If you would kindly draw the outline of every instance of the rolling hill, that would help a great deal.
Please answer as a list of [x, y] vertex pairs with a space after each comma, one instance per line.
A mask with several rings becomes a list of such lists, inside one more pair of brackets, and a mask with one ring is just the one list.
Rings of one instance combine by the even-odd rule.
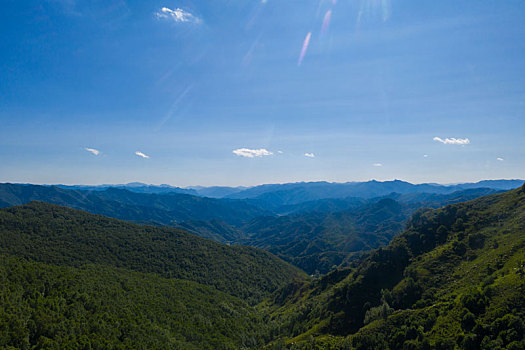
[[26, 205], [0, 209], [0, 253], [24, 258], [33, 261], [49, 264], [71, 266], [81, 266], [85, 264], [98, 264], [147, 273], [154, 273], [166, 278], [174, 278], [188, 280], [211, 286], [228, 294], [239, 297], [252, 303], [257, 302], [279, 287], [292, 279], [300, 278], [304, 275], [297, 269], [268, 253], [258, 249], [240, 246], [227, 246], [189, 234], [181, 230], [138, 225], [42, 202], [32, 202]]

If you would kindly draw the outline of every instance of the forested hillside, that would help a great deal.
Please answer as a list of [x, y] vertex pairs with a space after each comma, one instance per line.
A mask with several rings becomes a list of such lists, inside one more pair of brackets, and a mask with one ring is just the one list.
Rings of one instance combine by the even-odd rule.
[[225, 246], [176, 229], [159, 228], [150, 226], [142, 226], [41, 202], [32, 202], [27, 205], [0, 209], [0, 253], [12, 255], [43, 263], [70, 266], [80, 266], [86, 264], [97, 264], [124, 268], [136, 271], [158, 274], [163, 277], [189, 280], [212, 286], [224, 292], [251, 302], [257, 302], [285, 283], [302, 276], [300, 271], [265, 251], [253, 248], [240, 246]]
[[451, 205], [437, 210], [423, 210], [414, 214], [406, 231], [397, 237], [385, 248], [377, 249], [351, 268], [333, 272], [311, 283], [291, 285], [273, 298], [274, 318], [282, 322], [278, 332], [287, 336], [273, 345], [278, 348], [284, 343], [295, 344], [293, 348], [310, 348], [315, 344], [321, 347], [367, 349], [455, 349], [523, 349], [525, 345], [525, 186], [502, 194], [486, 196], [469, 202]]
[[254, 219], [241, 229], [249, 236], [240, 242], [265, 249], [301, 268], [311, 274], [327, 273], [335, 266], [339, 266], [349, 259], [352, 253], [364, 252], [388, 244], [394, 235], [402, 232], [405, 222], [414, 209], [410, 206], [402, 204], [390, 199], [383, 199], [375, 203], [362, 206], [353, 210], [331, 213], [312, 212], [278, 217], [262, 217]]
[[212, 287], [189, 281], [162, 278], [154, 274], [146, 274], [104, 265], [88, 265], [80, 267], [62, 266], [33, 262], [1, 254], [0, 262], [0, 348], [5, 349], [192, 349], [237, 349], [262, 345], [267, 340], [263, 337], [266, 326], [259, 313], [239, 299], [218, 291]]

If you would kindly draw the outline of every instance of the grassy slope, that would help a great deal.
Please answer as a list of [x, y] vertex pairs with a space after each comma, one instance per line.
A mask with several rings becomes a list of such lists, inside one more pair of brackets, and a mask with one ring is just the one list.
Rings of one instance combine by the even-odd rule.
[[253, 248], [237, 246], [226, 246], [192, 235], [180, 230], [137, 225], [50, 204], [37, 202], [33, 202], [23, 206], [8, 208], [0, 210], [0, 253], [10, 254], [45, 263], [61, 265], [76, 266], [92, 263], [124, 268], [137, 271], [155, 273], [167, 278], [175, 278], [189, 280], [212, 286], [228, 294], [240, 297], [251, 303], [257, 302], [279, 287], [293, 280], [305, 276], [302, 272], [269, 253]]
[[429, 211], [415, 213], [407, 231], [394, 239], [387, 248], [377, 250], [355, 268], [330, 274], [309, 284], [290, 287], [287, 294], [275, 300], [281, 307], [274, 310], [274, 318], [281, 321], [280, 333], [287, 335], [291, 344], [299, 342], [305, 347], [316, 343], [326, 347], [330, 344], [338, 348], [415, 348], [454, 349], [452, 348], [517, 349], [524, 347], [525, 293], [525, 186], [519, 189]]

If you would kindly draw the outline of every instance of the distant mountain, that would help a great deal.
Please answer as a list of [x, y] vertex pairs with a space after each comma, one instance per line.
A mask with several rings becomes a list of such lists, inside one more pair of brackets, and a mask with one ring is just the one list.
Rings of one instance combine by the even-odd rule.
[[350, 253], [354, 253], [366, 251], [388, 244], [393, 237], [404, 229], [405, 222], [414, 210], [412, 206], [402, 204], [391, 199], [382, 199], [377, 202], [359, 207], [352, 210], [333, 213], [312, 212], [276, 217], [258, 217], [240, 228], [246, 233], [247, 238], [240, 243], [262, 248], [271, 252], [311, 274], [325, 273], [340, 265], [348, 258]]
[[178, 193], [194, 195], [198, 195], [197, 191], [190, 189], [186, 189], [172, 186], [168, 185], [148, 185], [143, 183], [137, 182], [125, 184], [107, 185], [98, 185], [94, 186], [78, 185], [62, 185], [58, 184], [52, 186], [64, 189], [78, 190], [89, 191], [103, 191], [112, 188], [123, 189], [128, 190], [133, 192], [144, 193], [151, 193], [155, 194], [168, 193]]
[[217, 198], [222, 198], [239, 192], [248, 188], [246, 187], [232, 187], [218, 186], [206, 187], [199, 186], [195, 187], [191, 187], [187, 189], [192, 190], [197, 194], [204, 197]]
[[525, 181], [523, 180], [516, 179], [512, 180], [486, 180], [480, 181], [476, 183], [468, 183], [458, 184], [451, 187], [459, 189], [486, 188], [501, 190], [509, 190], [517, 188], [523, 185]]
[[245, 238], [238, 241], [238, 243], [259, 247], [269, 251], [297, 266], [310, 274], [326, 273], [336, 266], [346, 266], [356, 254], [387, 245], [394, 236], [402, 232], [409, 217], [419, 208], [438, 208], [449, 204], [467, 201], [486, 195], [501, 192], [484, 188], [459, 191], [448, 194], [416, 193], [404, 194], [392, 193], [386, 196], [366, 200], [358, 198], [336, 199], [325, 199], [280, 207], [276, 211], [293, 212], [288, 215], [260, 217], [254, 219], [239, 229], [245, 233]]
[[372, 199], [372, 201], [384, 198], [389, 198], [394, 199], [400, 202], [409, 204], [418, 203], [422, 206], [425, 206], [431, 208], [436, 208], [450, 204], [468, 201], [483, 196], [504, 192], [502, 190], [487, 188], [472, 188], [470, 189], [458, 190], [451, 193], [444, 194], [430, 193], [410, 193], [406, 194], [394, 193]]
[[349, 268], [334, 271], [313, 282], [291, 285], [275, 294], [273, 317], [285, 338], [282, 342], [293, 342], [297, 348], [307, 348], [313, 344], [318, 348], [343, 349], [523, 349], [525, 345], [525, 250], [525, 184], [519, 189], [483, 197], [468, 202], [450, 205], [440, 209], [418, 211], [412, 216], [406, 231], [398, 236], [386, 247], [368, 253]]
[[339, 198], [356, 197], [367, 199], [384, 196], [393, 193], [405, 194], [418, 193], [448, 194], [457, 191], [475, 188], [487, 188], [499, 190], [506, 190], [518, 187], [525, 181], [521, 180], [488, 180], [473, 184], [446, 185], [430, 184], [412, 184], [398, 180], [381, 182], [373, 180], [366, 182], [332, 183], [326, 182], [319, 182], [261, 185], [254, 187], [226, 196], [227, 198], [244, 199], [251, 199], [266, 203], [265, 207], [270, 209], [286, 205], [292, 205], [308, 201]]
[[300, 271], [269, 253], [255, 248], [236, 246], [225, 246], [180, 230], [137, 225], [52, 204], [37, 202], [32, 202], [25, 205], [0, 209], [0, 253], [24, 258], [33, 261], [56, 265], [77, 266], [88, 264], [98, 264], [147, 273], [155, 273], [166, 278], [175, 278], [189, 280], [211, 286], [221, 291], [251, 302], [257, 302], [287, 281], [303, 276]]
[[72, 190], [49, 186], [6, 184], [0, 184], [0, 207], [4, 207], [23, 204], [33, 201], [40, 201], [52, 203], [124, 220], [167, 226], [186, 221], [199, 221], [218, 220], [233, 225], [239, 225], [261, 215], [269, 215], [269, 212], [242, 201], [235, 200], [206, 198], [184, 194], [172, 193], [153, 194], [132, 192], [124, 189], [109, 188], [99, 191]]
[[[280, 215], [286, 215], [298, 213], [305, 213], [314, 211], [328, 213], [355, 209], [366, 204], [374, 203], [384, 198], [390, 198], [402, 203], [412, 204], [416, 203], [431, 208], [436, 208], [446, 205], [474, 199], [486, 195], [501, 192], [503, 191], [487, 188], [471, 188], [473, 189], [460, 190], [450, 193], [445, 194], [427, 193], [422, 192], [403, 194], [393, 192], [382, 196], [368, 199], [356, 197], [320, 199], [311, 201], [304, 202], [292, 205], [272, 206], [274, 212]], [[249, 202], [264, 208], [264, 204], [256, 200], [246, 200]]]

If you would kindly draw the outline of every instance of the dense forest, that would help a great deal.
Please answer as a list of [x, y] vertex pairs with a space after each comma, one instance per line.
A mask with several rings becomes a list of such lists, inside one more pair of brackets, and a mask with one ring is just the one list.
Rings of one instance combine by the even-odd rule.
[[[252, 231], [264, 232], [263, 237], [287, 240], [277, 232], [293, 232], [286, 228], [293, 218], [309, 229], [300, 232], [323, 231], [319, 223], [351, 227], [351, 231], [340, 231], [340, 238], [326, 234], [302, 237], [306, 241], [323, 238], [332, 243], [346, 238], [344, 232], [355, 232], [360, 222], [368, 228], [362, 232], [375, 232], [381, 228], [407, 226], [401, 234], [389, 233], [394, 238], [376, 250], [371, 246], [339, 267], [317, 278], [312, 278], [272, 254], [256, 248], [224, 245], [177, 229], [138, 225], [48, 203], [34, 202], [0, 210], [0, 346], [6, 348], [41, 349], [82, 348], [90, 349], [125, 348], [239, 349], [247, 348], [298, 349], [524, 349], [525, 342], [525, 185], [517, 189], [435, 209], [419, 209], [406, 221], [407, 205], [388, 197], [366, 205], [358, 212], [312, 213], [312, 222], [305, 213], [266, 219], [275, 222], [269, 225], [254, 220]], [[274, 232], [264, 231], [273, 227], [284, 227]], [[323, 253], [322, 241], [318, 241], [319, 252]]]
[[305, 276], [302, 272], [265, 251], [243, 246], [227, 246], [189, 234], [181, 230], [138, 225], [38, 201], [29, 204], [0, 210], [0, 253], [13, 255], [39, 262], [58, 265], [79, 266], [86, 264], [97, 264], [124, 268], [135, 271], [157, 274], [164, 277], [189, 280], [212, 286], [219, 290], [254, 303], [260, 300], [288, 281]]
[[167, 349], [234, 349], [263, 345], [262, 330], [266, 327], [260, 315], [243, 301], [204, 285], [189, 281], [162, 278], [154, 274], [145, 274], [99, 264], [89, 264], [81, 267], [61, 266], [34, 262], [1, 254], [0, 259], [0, 348], [35, 349]]

